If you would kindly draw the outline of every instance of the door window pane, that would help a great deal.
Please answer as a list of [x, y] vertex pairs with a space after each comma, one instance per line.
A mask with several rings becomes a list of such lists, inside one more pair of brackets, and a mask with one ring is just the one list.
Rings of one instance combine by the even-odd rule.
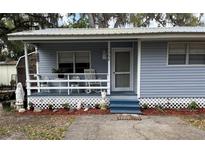
[[115, 55], [115, 72], [130, 72], [130, 53], [128, 52], [116, 52]]
[[130, 75], [128, 74], [116, 74], [115, 77], [115, 85], [116, 83], [115, 87], [118, 88], [123, 88], [130, 87]]

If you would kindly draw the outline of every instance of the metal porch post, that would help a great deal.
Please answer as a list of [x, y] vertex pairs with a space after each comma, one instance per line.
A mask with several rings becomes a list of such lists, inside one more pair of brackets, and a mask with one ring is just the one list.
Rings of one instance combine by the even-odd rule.
[[107, 78], [108, 80], [107, 84], [108, 88], [107, 93], [109, 96], [111, 92], [110, 91], [110, 86], [111, 88], [110, 84], [111, 85], [110, 81], [111, 83], [111, 75], [110, 70], [111, 66], [110, 59], [111, 55], [110, 57], [111, 52], [110, 41], [108, 41], [108, 74]]
[[40, 92], [40, 84], [39, 79], [40, 81], [39, 76], [39, 61], [38, 57], [39, 59], [38, 53], [38, 49], [36, 45], [35, 47], [35, 51], [37, 60], [36, 58], [36, 68], [37, 80], [38, 92]]
[[30, 80], [29, 74], [29, 70], [28, 57], [27, 49], [27, 45], [28, 44], [24, 43], [24, 47], [25, 59], [25, 64], [26, 78], [26, 83], [27, 95], [30, 95], [31, 93], [30, 88], [29, 90], [30, 86], [30, 83], [27, 81]]
[[141, 77], [141, 40], [138, 39], [138, 53], [137, 57], [138, 55], [137, 66], [137, 97], [140, 98], [140, 85], [141, 81], [140, 83]]

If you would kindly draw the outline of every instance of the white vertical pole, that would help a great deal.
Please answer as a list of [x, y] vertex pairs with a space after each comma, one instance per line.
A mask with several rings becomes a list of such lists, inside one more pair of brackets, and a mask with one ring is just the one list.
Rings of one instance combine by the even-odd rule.
[[111, 82], [110, 84], [111, 79], [110, 81], [111, 77], [110, 68], [111, 67], [110, 58], [111, 58], [110, 54], [111, 52], [110, 41], [108, 41], [108, 73], [107, 80], [108, 78], [107, 87], [108, 87], [107, 94], [110, 95], [110, 89], [111, 85], [110, 87]]
[[[40, 88], [39, 77], [39, 64], [38, 59], [36, 59], [36, 68], [37, 78], [37, 82], [38, 92], [40, 92]], [[35, 58], [40, 58], [38, 56], [38, 49], [36, 45], [35, 47], [35, 52], [37, 57]]]
[[140, 98], [140, 85], [141, 81], [140, 83], [141, 77], [141, 40], [138, 39], [138, 53], [137, 58], [138, 56], [137, 65], [137, 97]]
[[27, 46], [26, 42], [25, 44], [24, 42], [24, 46], [25, 60], [25, 65], [26, 77], [26, 81], [27, 95], [30, 95], [31, 93], [30, 88], [29, 90], [30, 86], [30, 83], [27, 81], [30, 80], [29, 71], [28, 57]]
[[68, 95], [70, 95], [70, 78], [68, 73], [67, 77], [68, 83]]

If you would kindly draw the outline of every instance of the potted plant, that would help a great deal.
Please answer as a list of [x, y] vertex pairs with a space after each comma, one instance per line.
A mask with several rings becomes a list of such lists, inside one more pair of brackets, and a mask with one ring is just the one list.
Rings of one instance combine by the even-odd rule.
[[52, 70], [53, 73], [59, 73], [58, 76], [58, 78], [64, 78], [64, 74], [60, 74], [63, 73], [62, 69], [58, 69], [54, 68]]

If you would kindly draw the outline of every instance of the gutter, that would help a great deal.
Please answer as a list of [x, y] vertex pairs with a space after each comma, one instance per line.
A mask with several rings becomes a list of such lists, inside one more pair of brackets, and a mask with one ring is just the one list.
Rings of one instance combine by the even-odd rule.
[[204, 38], [205, 40], [205, 33], [155, 33], [153, 34], [132, 34], [114, 35], [115, 34], [107, 35], [67, 35], [8, 35], [8, 40], [17, 40], [28, 41], [32, 41], [51, 40], [100, 40], [107, 40], [114, 39], [112, 40], [119, 39], [159, 39], [172, 39], [193, 38], [197, 38], [199, 39]]

